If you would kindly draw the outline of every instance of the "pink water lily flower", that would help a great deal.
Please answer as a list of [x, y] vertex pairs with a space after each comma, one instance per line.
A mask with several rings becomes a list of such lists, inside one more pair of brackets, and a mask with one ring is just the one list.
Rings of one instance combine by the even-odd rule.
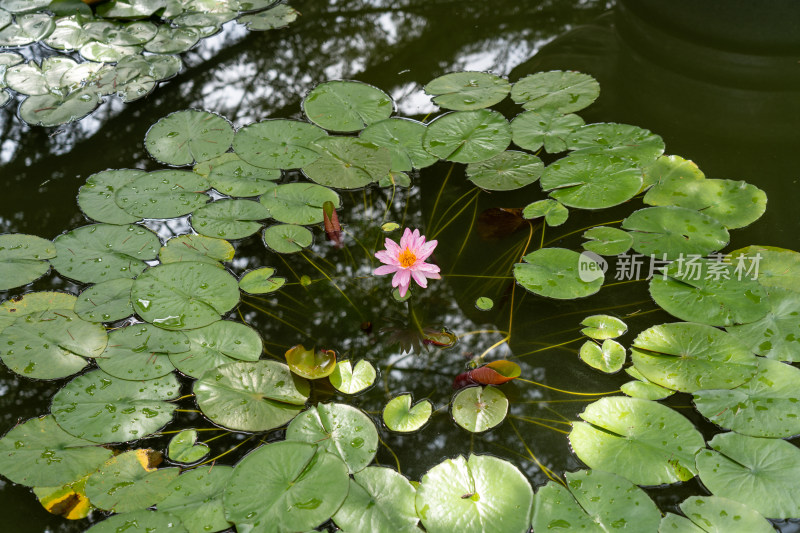
[[399, 244], [386, 237], [385, 244], [386, 249], [375, 253], [375, 257], [385, 264], [374, 270], [373, 275], [383, 275], [394, 273], [391, 286], [398, 287], [400, 296], [405, 297], [412, 279], [423, 288], [427, 287], [427, 279], [440, 279], [439, 267], [424, 261], [432, 254], [439, 241], [434, 240], [427, 242], [425, 236], [421, 235], [418, 229], [413, 230], [406, 228]]

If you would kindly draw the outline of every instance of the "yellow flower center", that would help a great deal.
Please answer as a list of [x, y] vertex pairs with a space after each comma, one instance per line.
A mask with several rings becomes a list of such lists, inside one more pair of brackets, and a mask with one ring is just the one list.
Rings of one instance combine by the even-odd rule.
[[407, 247], [400, 253], [398, 257], [398, 261], [403, 268], [409, 268], [415, 263], [417, 259], [415, 254]]

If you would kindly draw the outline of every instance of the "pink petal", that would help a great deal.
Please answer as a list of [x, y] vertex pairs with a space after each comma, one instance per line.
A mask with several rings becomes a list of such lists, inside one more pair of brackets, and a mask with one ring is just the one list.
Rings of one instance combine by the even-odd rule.
[[392, 287], [401, 287], [405, 285], [407, 288], [410, 283], [410, 278], [411, 272], [407, 269], [403, 269], [397, 271], [392, 280]]
[[384, 265], [377, 268], [373, 271], [373, 275], [384, 275], [396, 272], [398, 271], [400, 267], [395, 265]]
[[407, 292], [409, 288], [409, 284], [404, 284], [406, 285], [400, 285], [399, 288], [399, 295], [401, 298], [405, 297]]
[[423, 288], [427, 288], [427, 280], [424, 273], [416, 270], [411, 270], [411, 274], [415, 282]]
[[432, 274], [436, 274], [440, 272], [440, 268], [436, 265], [429, 263], [423, 262], [418, 265], [415, 265], [415, 270], [423, 272]]
[[396, 255], [391, 255], [387, 250], [383, 250], [375, 253], [375, 257], [385, 264], [399, 267], [399, 263]]
[[403, 235], [400, 240], [399, 246], [399, 250], [402, 250], [408, 247], [410, 239], [412, 238], [412, 234], [410, 229], [406, 228]]
[[386, 237], [385, 241], [385, 245], [386, 251], [395, 256], [396, 257], [401, 251], [401, 247], [394, 241]]
[[431, 255], [438, 244], [438, 240], [434, 240], [426, 243], [421, 246], [419, 252], [415, 254], [418, 259], [425, 260]]

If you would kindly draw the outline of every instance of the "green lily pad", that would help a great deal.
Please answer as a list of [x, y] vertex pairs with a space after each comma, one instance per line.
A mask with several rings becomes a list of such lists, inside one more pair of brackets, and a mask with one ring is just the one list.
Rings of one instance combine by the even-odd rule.
[[487, 160], [470, 163], [466, 169], [467, 178], [477, 186], [485, 190], [498, 191], [514, 190], [529, 185], [539, 179], [544, 169], [544, 165], [538, 157], [523, 152], [511, 151], [505, 151]]
[[134, 324], [112, 331], [109, 335], [109, 345], [97, 360], [98, 367], [112, 376], [123, 379], [141, 381], [162, 377], [172, 372], [174, 368], [169, 358], [169, 354], [187, 352], [190, 347], [189, 341], [184, 333], [164, 330], [148, 324]]
[[43, 95], [48, 94], [51, 89], [48, 83], [48, 78], [36, 62], [31, 61], [21, 64], [5, 69], [5, 74], [4, 81], [6, 86], [19, 93], [25, 95]]
[[664, 150], [664, 143], [661, 137], [643, 128], [625, 124], [602, 123], [586, 125], [578, 129], [567, 138], [567, 148], [573, 150], [575, 154], [582, 154], [597, 153], [616, 156], [632, 160], [641, 164], [645, 164], [660, 157]]
[[75, 312], [80, 318], [89, 322], [111, 322], [123, 319], [133, 314], [133, 310], [130, 299], [131, 288], [133, 283], [132, 279], [121, 278], [102, 282], [87, 288], [80, 294], [74, 308]]
[[223, 194], [234, 197], [251, 197], [265, 194], [276, 186], [275, 181], [281, 178], [281, 172], [277, 169], [266, 169], [255, 166], [241, 159], [237, 153], [225, 153], [217, 157], [197, 164], [194, 168], [194, 172], [207, 179], [213, 188]]
[[247, 29], [251, 31], [263, 31], [284, 28], [296, 20], [300, 13], [290, 6], [285, 4], [279, 4], [274, 7], [258, 13], [243, 16], [238, 19], [239, 22], [247, 25]]
[[656, 402], [620, 396], [603, 398], [590, 404], [579, 416], [586, 422], [575, 422], [568, 437], [573, 451], [588, 467], [615, 473], [639, 485], [657, 485], [689, 480], [696, 474], [694, 454], [706, 445], [704, 439], [691, 422], [677, 412]]
[[55, 257], [56, 249], [52, 242], [33, 235], [19, 234], [0, 235], [0, 291], [22, 286], [34, 281], [49, 271], [50, 265], [45, 260]]
[[757, 358], [733, 336], [716, 328], [702, 324], [684, 322], [680, 323], [670, 323], [654, 326], [639, 334], [633, 342], [631, 356], [635, 368], [650, 381], [664, 387], [683, 392], [692, 392], [702, 389], [731, 389], [744, 383], [757, 371]]
[[44, 95], [27, 97], [19, 106], [19, 117], [30, 125], [49, 127], [56, 126], [72, 122], [84, 117], [96, 109], [101, 102], [100, 97], [90, 87], [76, 91], [64, 96], [58, 94], [50, 93]]
[[800, 293], [775, 287], [767, 289], [767, 301], [770, 307], [769, 312], [761, 319], [751, 323], [734, 326], [729, 326], [725, 329], [737, 338], [754, 353], [773, 359], [783, 361], [800, 362]]
[[276, 269], [269, 267], [265, 267], [257, 269], [251, 270], [243, 274], [239, 282], [239, 289], [250, 294], [266, 294], [280, 289], [285, 283], [287, 279], [280, 277], [272, 277]]
[[622, 228], [628, 230], [633, 238], [633, 250], [645, 255], [653, 255], [660, 259], [664, 256], [672, 261], [683, 255], [698, 255], [703, 256], [722, 248], [729, 243], [729, 234], [726, 228], [715, 219], [691, 209], [671, 206], [667, 207], [654, 207], [637, 210], [622, 221]]
[[694, 393], [694, 403], [701, 414], [721, 427], [746, 435], [757, 437], [785, 438], [800, 434], [800, 409], [797, 386], [800, 381], [800, 370], [792, 366], [775, 361], [760, 358], [758, 362], [758, 370], [751, 378], [741, 385], [731, 390], [700, 390]]
[[514, 101], [523, 105], [525, 109], [538, 111], [548, 109], [556, 110], [561, 113], [567, 113], [580, 110], [588, 106], [598, 97], [600, 90], [598, 82], [592, 77], [586, 74], [572, 71], [549, 71], [529, 75], [516, 82], [512, 88], [511, 96]]
[[168, 486], [179, 474], [179, 468], [153, 468], [149, 466], [151, 455], [157, 453], [147, 449], [138, 449], [125, 452], [110, 459], [89, 477], [85, 487], [86, 493], [93, 505], [101, 509], [122, 513], [145, 509], [161, 501], [169, 494]]
[[208, 446], [204, 444], [196, 444], [197, 440], [197, 430], [185, 430], [173, 436], [168, 445], [168, 458], [174, 462], [190, 464], [199, 461], [208, 454], [210, 450]]
[[219, 465], [214, 465], [205, 467], [199, 467], [183, 473], [169, 485], [169, 495], [157, 504], [160, 512], [167, 512], [179, 518], [182, 523], [190, 533], [213, 533], [228, 529], [231, 525], [225, 518], [223, 503], [222, 499], [225, 488], [233, 472], [233, 467]]
[[330, 382], [336, 390], [346, 394], [356, 394], [365, 390], [373, 385], [376, 377], [376, 372], [374, 367], [368, 360], [361, 360], [353, 367], [351, 361], [347, 360], [342, 360], [337, 362], [333, 372], [329, 377]]
[[238, 463], [224, 493], [223, 500], [227, 519], [234, 523], [238, 531], [304, 531], [315, 528], [327, 520], [338, 510], [348, 493], [349, 479], [346, 466], [338, 456], [321, 451], [317, 445], [302, 442], [282, 441], [264, 445], [250, 453]]
[[79, 189], [78, 198], [78, 205], [86, 216], [97, 221], [112, 224], [131, 224], [139, 221], [141, 217], [131, 215], [118, 206], [115, 201], [116, 191], [136, 178], [146, 175], [145, 171], [133, 169], [122, 169], [118, 170], [105, 170], [92, 175], [87, 178], [86, 183]]
[[734, 531], [746, 531], [750, 533], [774, 533], [775, 529], [761, 514], [748, 506], [735, 501], [717, 496], [707, 496], [701, 497], [696, 496], [685, 499], [680, 505], [680, 509], [689, 519], [668, 512], [659, 526], [659, 533], [668, 533], [673, 530], [682, 533], [724, 533]]
[[523, 218], [530, 219], [544, 217], [547, 225], [553, 227], [561, 225], [566, 221], [569, 215], [569, 211], [564, 205], [557, 201], [552, 199], [544, 199], [528, 204], [524, 209], [522, 214]]
[[255, 166], [271, 169], [291, 169], [304, 167], [309, 165], [319, 158], [320, 154], [311, 147], [311, 142], [328, 135], [323, 129], [305, 122], [289, 120], [266, 120], [243, 127], [236, 132], [233, 143], [235, 152], [245, 161]]
[[581, 359], [591, 367], [606, 373], [614, 373], [619, 371], [625, 362], [626, 358], [626, 350], [622, 345], [615, 341], [610, 339], [603, 340], [602, 346], [590, 340], [585, 342], [582, 346], [579, 353]]
[[757, 279], [759, 284], [767, 288], [779, 288], [791, 290], [798, 292], [798, 287], [800, 283], [800, 253], [794, 251], [776, 247], [753, 245], [731, 252], [727, 258], [735, 266], [734, 270], [737, 274], [741, 272], [751, 279]]
[[740, 228], [750, 224], [762, 216], [766, 209], [767, 197], [763, 190], [743, 181], [708, 179], [685, 179], [681, 175], [662, 179], [648, 191], [643, 200], [647, 204], [656, 206], [673, 205], [696, 210], [714, 218], [730, 229]]
[[222, 320], [201, 328], [186, 331], [185, 335], [189, 339], [190, 347], [188, 352], [170, 353], [170, 361], [180, 372], [195, 378], [200, 378], [207, 372], [221, 365], [238, 361], [258, 361], [263, 351], [263, 342], [257, 331], [243, 324], [226, 320]]
[[289, 425], [286, 431], [286, 440], [305, 442], [319, 445], [318, 450], [336, 455], [346, 464], [350, 474], [362, 471], [375, 457], [378, 444], [378, 433], [372, 420], [362, 411], [349, 405], [337, 403], [316, 405], [296, 416]]
[[191, 262], [198, 262], [207, 263], [222, 268], [221, 262], [229, 262], [234, 258], [235, 250], [227, 240], [192, 234], [173, 237], [160, 249], [159, 258], [162, 263]]
[[148, 130], [145, 139], [145, 147], [152, 157], [162, 163], [179, 166], [210, 160], [223, 154], [230, 148], [234, 135], [233, 127], [226, 119], [217, 114], [196, 110], [185, 110], [172, 113], [161, 119]]
[[90, 37], [83, 32], [81, 21], [75, 16], [58, 17], [55, 23], [55, 27], [48, 37], [43, 41], [46, 45], [57, 50], [68, 51], [73, 51], [79, 49], [90, 40]]
[[94, 40], [113, 45], [120, 46], [131, 46], [143, 44], [155, 37], [158, 30], [157, 25], [149, 21], [136, 21], [128, 23], [120, 23], [109, 21], [89, 21], [83, 24], [83, 29], [86, 34]]
[[715, 436], [709, 443], [713, 450], [704, 450], [697, 454], [697, 469], [704, 485], [712, 494], [739, 502], [769, 518], [779, 519], [800, 517], [800, 488], [796, 482], [800, 473], [800, 449], [788, 442], [778, 439], [750, 437], [732, 433], [723, 433]]
[[233, 309], [239, 301], [238, 281], [225, 270], [206, 263], [196, 262], [179, 262], [159, 265], [151, 268], [137, 277], [132, 288], [131, 298], [135, 312], [145, 320], [162, 328], [175, 330], [199, 328], [220, 320], [222, 315]]
[[507, 148], [511, 141], [511, 131], [510, 126], [504, 117], [496, 111], [482, 109], [474, 111], [459, 111], [448, 113], [437, 118], [429, 124], [423, 139], [423, 146], [426, 151], [439, 158], [455, 162], [468, 163], [483, 161], [501, 153]]
[[391, 170], [395, 172], [410, 171], [415, 168], [419, 169], [427, 167], [438, 161], [437, 157], [428, 153], [422, 146], [422, 140], [427, 128], [426, 124], [405, 118], [395, 117], [380, 121], [367, 126], [358, 136], [363, 139], [390, 150], [391, 156]]
[[5, 51], [7, 52], [0, 52], [0, 66], [4, 66], [6, 67], [13, 66], [17, 64], [21, 63], [26, 59], [21, 55], [15, 52]]
[[31, 11], [35, 11], [46, 7], [50, 4], [52, 0], [3, 0], [2, 4], [2, 8], [11, 13], [23, 13]]
[[632, 527], [641, 531], [656, 531], [662, 517], [656, 505], [644, 491], [627, 480], [612, 473], [595, 470], [583, 470], [565, 474], [567, 487], [552, 481], [538, 491], [536, 495], [532, 524], [535, 531], [544, 531], [554, 529], [568, 529], [599, 533]]
[[126, 57], [140, 54], [142, 50], [142, 46], [119, 46], [101, 42], [94, 41], [90, 41], [80, 47], [79, 51], [81, 56], [88, 61], [103, 63], [115, 63]]
[[140, 510], [128, 513], [113, 515], [89, 528], [85, 533], [117, 533], [122, 530], [128, 533], [148, 533], [157, 531], [171, 533], [189, 533], [177, 517], [167, 512], [159, 511]]
[[731, 264], [701, 259], [693, 261], [676, 261], [670, 264], [663, 270], [667, 276], [654, 276], [650, 283], [650, 293], [657, 304], [669, 313], [683, 320], [698, 322], [714, 326], [728, 326], [753, 322], [763, 318], [771, 311], [766, 290], [755, 281], [747, 278], [738, 279]]
[[580, 154], [574, 153], [547, 166], [542, 174], [541, 183], [543, 190], [550, 191], [550, 196], [567, 206], [585, 209], [602, 209], [623, 203], [634, 197], [641, 190], [642, 172], [632, 161], [612, 155], [593, 153]]
[[[544, 248], [523, 256], [524, 263], [518, 263], [514, 265], [514, 276], [518, 283], [531, 292], [546, 297], [558, 299], [573, 299], [589, 296], [599, 291], [604, 281], [603, 275], [597, 276], [597, 271], [591, 265], [600, 266], [574, 251], [560, 248]], [[592, 280], [585, 282], [580, 276]]]
[[29, 14], [17, 15], [14, 22], [0, 29], [0, 47], [20, 47], [46, 39], [55, 28], [55, 23], [53, 17], [44, 13]]
[[253, 431], [265, 431], [284, 425], [302, 411], [310, 390], [308, 382], [292, 374], [287, 365], [273, 361], [262, 360], [254, 362], [237, 362], [225, 364], [209, 371], [194, 383], [193, 390], [199, 407], [204, 414], [215, 423], [232, 430]]
[[665, 181], [670, 181], [674, 179], [680, 179], [684, 181], [701, 180], [705, 178], [704, 174], [693, 161], [685, 159], [679, 156], [662, 156], [643, 167], [644, 177], [643, 188], [647, 188]]
[[198, 29], [190, 27], [179, 27], [173, 28], [166, 24], [159, 26], [157, 35], [151, 40], [144, 45], [144, 49], [149, 52], [159, 54], [179, 54], [187, 51], [193, 47], [200, 39], [202, 35]]
[[263, 235], [263, 239], [266, 245], [275, 252], [286, 254], [299, 252], [313, 243], [313, 234], [306, 228], [302, 226], [293, 224], [277, 224], [265, 228]]
[[465, 71], [446, 74], [435, 79], [428, 83], [424, 88], [425, 93], [434, 96], [433, 102], [440, 107], [460, 111], [470, 111], [489, 107], [503, 100], [508, 94], [511, 88], [508, 80], [492, 74], [484, 72]]
[[168, 423], [176, 406], [166, 402], [179, 397], [180, 386], [173, 373], [158, 379], [139, 382], [115, 378], [100, 370], [94, 370], [73, 379], [52, 398], [51, 412], [60, 426], [73, 435], [98, 443], [126, 442], [139, 439], [151, 434]]
[[58, 486], [75, 481], [93, 472], [112, 455], [111, 451], [98, 446], [91, 442], [68, 434], [57, 425], [53, 417], [49, 416], [33, 418], [11, 429], [0, 441], [0, 473], [13, 482], [28, 486]]
[[456, 394], [452, 402], [452, 415], [456, 423], [463, 428], [472, 432], [483, 432], [496, 426], [504, 420], [508, 411], [508, 400], [501, 390], [494, 387], [471, 387], [463, 389]]
[[633, 244], [633, 237], [630, 233], [616, 228], [604, 226], [596, 226], [584, 232], [582, 236], [589, 240], [583, 244], [584, 249], [601, 255], [614, 256], [626, 253], [630, 249]]
[[625, 334], [628, 329], [627, 325], [621, 320], [615, 317], [608, 315], [592, 315], [585, 318], [580, 324], [587, 327], [581, 328], [581, 333], [593, 339], [601, 340], [617, 338]]
[[676, 392], [647, 381], [634, 380], [625, 383], [620, 386], [621, 391], [628, 396], [646, 400], [658, 400], [666, 398], [674, 394]]
[[98, 6], [97, 13], [100, 17], [108, 18], [132, 19], [147, 18], [153, 15], [156, 11], [165, 7], [166, 0], [117, 0]]
[[562, 152], [567, 149], [567, 138], [578, 128], [584, 125], [584, 120], [576, 114], [562, 114], [558, 109], [544, 109], [539, 111], [527, 111], [520, 114], [511, 121], [512, 135], [513, 142], [519, 147], [533, 151], [537, 151], [544, 146], [545, 151], [552, 154]]
[[446, 460], [428, 471], [422, 478], [416, 497], [416, 508], [427, 533], [482, 533], [488, 531], [507, 533], [524, 533], [529, 530], [533, 491], [524, 475], [511, 463], [492, 456], [471, 454], [467, 460], [462, 456]]
[[242, 200], [224, 199], [212, 202], [201, 207], [193, 212], [191, 222], [193, 227], [197, 232], [206, 236], [230, 240], [241, 239], [251, 235], [259, 231], [263, 225], [258, 221], [269, 217], [269, 211], [261, 204], [252, 200]]
[[268, 211], [268, 215], [279, 222], [304, 225], [317, 224], [323, 222], [323, 211], [322, 207], [325, 202], [330, 202], [337, 208], [341, 206], [341, 200], [336, 192], [326, 187], [309, 183], [298, 182], [279, 185], [260, 197], [260, 202]]
[[428, 421], [432, 413], [433, 407], [430, 401], [426, 400], [422, 400], [411, 406], [412, 398], [410, 394], [402, 394], [391, 399], [386, 405], [383, 410], [383, 421], [390, 430], [398, 432], [412, 432], [421, 429]]
[[408, 533], [421, 531], [417, 526], [419, 520], [415, 507], [416, 492], [412, 484], [403, 476], [390, 468], [371, 466], [353, 475], [347, 497], [332, 519], [342, 531], [349, 532], [368, 531], [374, 533]]
[[145, 218], [174, 218], [188, 214], [201, 207], [209, 201], [209, 197], [202, 192], [211, 187], [207, 180], [192, 172], [175, 170], [163, 170], [148, 173], [133, 179], [118, 189], [115, 194], [115, 202], [126, 212], [134, 216]]
[[17, 374], [36, 379], [54, 379], [69, 376], [83, 369], [88, 363], [87, 358], [99, 357], [105, 348], [108, 340], [105, 330], [102, 326], [81, 320], [73, 311], [60, 309], [33, 313], [20, 318], [0, 332], [0, 357], [5, 365]]
[[482, 311], [486, 311], [491, 310], [494, 306], [494, 302], [491, 298], [485, 297], [480, 297], [476, 299], [475, 304], [476, 308]]
[[25, 316], [44, 311], [53, 310], [72, 310], [77, 299], [74, 295], [67, 293], [51, 291], [44, 291], [40, 292], [27, 293], [20, 298], [5, 301], [0, 304], [0, 331], [2, 331], [19, 319]]
[[290, 369], [294, 373], [307, 379], [318, 379], [329, 376], [334, 370], [336, 363], [336, 356], [333, 350], [318, 349], [314, 348], [309, 349], [305, 349], [303, 345], [296, 345], [288, 350], [285, 355]]
[[389, 118], [394, 110], [394, 105], [391, 97], [376, 87], [357, 81], [340, 81], [336, 80], [319, 84], [309, 92], [302, 102], [303, 110], [311, 122], [329, 131], [342, 132], [353, 132], [362, 130], [367, 126], [385, 119]]
[[389, 174], [391, 167], [391, 154], [389, 150], [365, 140], [355, 137], [324, 137], [311, 142], [310, 147], [318, 152], [320, 156], [312, 163], [303, 167], [302, 172], [310, 179], [318, 184], [336, 188], [349, 189], [360, 188], [377, 181]]

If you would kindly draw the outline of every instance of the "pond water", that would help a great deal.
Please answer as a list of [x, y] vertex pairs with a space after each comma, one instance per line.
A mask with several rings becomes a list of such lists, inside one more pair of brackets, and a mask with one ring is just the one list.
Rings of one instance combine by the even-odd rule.
[[[800, 186], [794, 151], [800, 140], [800, 69], [795, 58], [800, 41], [784, 41], [777, 29], [767, 42], [758, 32], [731, 41], [722, 30], [693, 31], [656, 12], [599, 1], [470, 2], [402, 0], [296, 0], [291, 3], [303, 15], [285, 29], [253, 33], [232, 22], [184, 55], [185, 69], [146, 98], [129, 104], [111, 100], [82, 121], [53, 128], [28, 127], [18, 119], [14, 103], [0, 109], [0, 176], [5, 187], [0, 204], [0, 233], [25, 233], [52, 239], [64, 231], [88, 224], [74, 199], [88, 176], [108, 168], [161, 169], [145, 150], [142, 141], [151, 125], [174, 110], [205, 109], [227, 117], [236, 128], [267, 118], [303, 119], [300, 101], [317, 83], [335, 79], [354, 79], [377, 86], [393, 97], [399, 115], [422, 120], [438, 112], [421, 87], [441, 74], [462, 70], [488, 71], [515, 80], [542, 70], [575, 70], [592, 75], [601, 84], [600, 98], [580, 114], [586, 123], [615, 122], [638, 125], [663, 137], [667, 152], [693, 160], [708, 178], [744, 180], [762, 189], [769, 199], [766, 213], [751, 226], [733, 231], [726, 252], [754, 244], [797, 249], [800, 226], [796, 203]], [[580, 250], [583, 230], [594, 225], [615, 224], [643, 205], [639, 199], [602, 211], [572, 211], [566, 224], [544, 229], [496, 208], [521, 208], [546, 196], [540, 191], [480, 192], [466, 179], [464, 166], [442, 161], [413, 174], [412, 187], [341, 191], [344, 248], [337, 248], [315, 229], [315, 244], [302, 254], [280, 255], [267, 250], [258, 234], [235, 242], [235, 257], [228, 267], [237, 277], [249, 269], [270, 265], [288, 281], [280, 291], [263, 296], [245, 296], [231, 318], [250, 324], [265, 339], [265, 357], [283, 361], [286, 350], [297, 344], [335, 350], [339, 359], [370, 360], [379, 373], [373, 389], [349, 398], [320, 380], [312, 387], [311, 402], [345, 401], [372, 415], [382, 440], [375, 461], [417, 481], [434, 465], [459, 454], [484, 453], [504, 458], [522, 470], [535, 489], [550, 481], [541, 464], [556, 475], [585, 467], [572, 452], [565, 433], [587, 405], [631, 379], [626, 373], [601, 374], [579, 360], [581, 319], [593, 314], [610, 314], [624, 319], [629, 331], [617, 340], [626, 347], [645, 328], [676, 320], [651, 300], [647, 281], [620, 283], [581, 300], [551, 300], [527, 292], [512, 278], [513, 265], [540, 244]], [[487, 360], [508, 359], [520, 364], [522, 378], [501, 387], [510, 402], [510, 415], [498, 428], [474, 435], [455, 425], [450, 413], [453, 379], [481, 354]], [[418, 229], [439, 243], [433, 257], [444, 275], [424, 290], [412, 285], [411, 304], [395, 301], [388, 278], [369, 275], [378, 264], [371, 253], [382, 248], [384, 222]], [[0, 435], [22, 421], [49, 413], [51, 399], [71, 378], [52, 381], [28, 380], [0, 366]], [[88, 519], [70, 523], [45, 511], [27, 487], [0, 480], [0, 503], [8, 531], [82, 531], [105, 516], [97, 511]], [[421, 431], [401, 435], [384, 429], [380, 414], [388, 400], [402, 393], [432, 402], [434, 414]], [[678, 504], [688, 496], [709, 494], [698, 480], [646, 490], [662, 512], [679, 512]], [[231, 465], [257, 446], [248, 433], [227, 433], [210, 443], [212, 457], [242, 444], [219, 461]], [[694, 409], [691, 394], [678, 393], [662, 401], [688, 418], [708, 441], [720, 430]], [[28, 286], [0, 293], [0, 302], [33, 290], [81, 291], [84, 287], [52, 273]], [[216, 427], [196, 411], [194, 399], [186, 398], [167, 430]], [[417, 325], [454, 334], [458, 342], [444, 349], [427, 342], [405, 354], [401, 344], [420, 344]], [[192, 231], [187, 216], [167, 221], [145, 221], [163, 240]], [[121, 447], [165, 449], [171, 435], [162, 435]], [[511, 118], [521, 110], [507, 100], [494, 108]], [[800, 531], [796, 521], [774, 521], [781, 532]], [[493, 308], [482, 311], [474, 305], [479, 296], [493, 299]], [[605, 284], [611, 285], [617, 264], [611, 261]], [[51, 53], [36, 47], [25, 52], [34, 57]], [[283, 438], [281, 430], [265, 434], [266, 441]], [[181, 394], [191, 394], [191, 379], [185, 379]], [[302, 179], [298, 171], [288, 171], [286, 181]], [[754, 28], [775, 21], [754, 19]], [[545, 164], [559, 157], [544, 154]], [[386, 235], [397, 240], [402, 230]]]

